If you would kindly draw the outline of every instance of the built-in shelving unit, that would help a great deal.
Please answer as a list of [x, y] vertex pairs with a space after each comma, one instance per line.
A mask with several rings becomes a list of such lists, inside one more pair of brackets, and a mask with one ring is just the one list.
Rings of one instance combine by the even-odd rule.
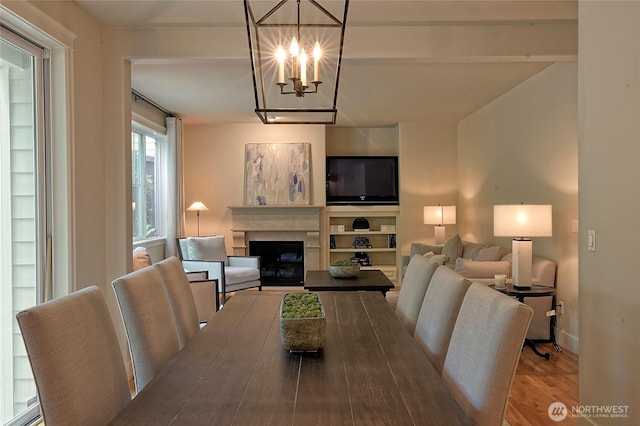
[[[398, 281], [398, 273], [401, 262], [398, 237], [399, 211], [399, 206], [327, 206], [326, 211], [328, 236], [329, 240], [327, 244], [328, 252], [327, 258], [329, 263], [342, 259], [354, 257], [358, 253], [366, 253], [367, 257], [371, 259], [370, 265], [361, 267], [361, 269], [378, 269], [384, 272], [395, 285]], [[353, 223], [355, 219], [361, 217], [367, 219], [369, 226], [368, 230], [353, 229]], [[357, 239], [368, 240], [370, 247], [364, 247], [353, 244]]]

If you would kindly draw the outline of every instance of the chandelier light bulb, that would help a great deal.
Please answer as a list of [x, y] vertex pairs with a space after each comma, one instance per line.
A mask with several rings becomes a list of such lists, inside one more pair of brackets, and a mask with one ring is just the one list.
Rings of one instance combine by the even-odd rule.
[[278, 83], [285, 83], [284, 70], [284, 64], [286, 57], [286, 53], [282, 45], [279, 45], [276, 52], [276, 58], [278, 62]]
[[293, 38], [290, 45], [290, 52], [291, 56], [295, 58], [298, 56], [299, 52], [299, 45], [297, 40], [296, 37], [293, 37]]
[[316, 41], [313, 51], [314, 64], [314, 68], [313, 81], [319, 81], [319, 60], [322, 54], [321, 48], [318, 41], [317, 43]]
[[304, 49], [302, 49], [300, 53], [299, 61], [300, 63], [300, 77], [302, 84], [302, 86], [307, 86], [307, 78], [306, 69], [307, 61], [307, 57], [306, 53]]

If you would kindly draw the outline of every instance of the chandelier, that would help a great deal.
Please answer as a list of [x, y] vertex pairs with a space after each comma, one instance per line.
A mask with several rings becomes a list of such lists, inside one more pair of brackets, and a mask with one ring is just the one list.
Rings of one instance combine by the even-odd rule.
[[337, 112], [337, 96], [346, 18], [349, 0], [329, 0], [324, 6], [315, 0], [280, 0], [276, 4], [263, 0], [244, 0], [245, 12], [255, 99], [255, 112], [264, 124], [335, 124]]

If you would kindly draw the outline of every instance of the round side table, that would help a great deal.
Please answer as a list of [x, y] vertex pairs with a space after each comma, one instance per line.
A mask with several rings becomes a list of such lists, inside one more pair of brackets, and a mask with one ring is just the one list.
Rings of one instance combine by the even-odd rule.
[[[511, 284], [507, 284], [505, 288], [496, 288], [495, 285], [491, 285], [492, 288], [505, 294], [514, 297], [523, 304], [526, 297], [536, 297], [555, 296], [556, 292], [556, 288], [537, 285], [533, 285], [528, 288], [519, 287], [517, 288]], [[550, 353], [541, 353], [537, 348], [533, 340], [525, 338], [524, 344], [530, 347], [535, 354], [548, 360], [550, 357]], [[551, 323], [551, 339], [553, 344], [557, 351], [561, 351], [561, 348], [557, 344], [555, 340], [555, 334], [554, 330], [555, 326], [555, 316], [552, 316]]]

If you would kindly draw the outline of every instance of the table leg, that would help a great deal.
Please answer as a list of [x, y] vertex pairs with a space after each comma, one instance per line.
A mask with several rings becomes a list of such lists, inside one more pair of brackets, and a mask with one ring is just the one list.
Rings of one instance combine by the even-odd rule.
[[534, 341], [530, 339], [525, 339], [524, 345], [530, 347], [535, 354], [547, 360], [551, 359], [550, 358], [550, 354], [548, 353], [541, 353], [537, 348]]
[[[525, 338], [524, 344], [525, 346], [529, 346], [535, 354], [547, 360], [551, 359], [550, 358], [550, 354], [548, 353], [541, 353], [537, 348], [535, 342], [531, 339], [529, 339]], [[516, 296], [517, 300], [518, 300], [522, 303], [524, 303], [525, 296]], [[552, 331], [551, 330], [552, 335], [552, 339], [555, 347], [559, 347], [555, 344], [555, 338], [554, 334], [556, 334]]]

